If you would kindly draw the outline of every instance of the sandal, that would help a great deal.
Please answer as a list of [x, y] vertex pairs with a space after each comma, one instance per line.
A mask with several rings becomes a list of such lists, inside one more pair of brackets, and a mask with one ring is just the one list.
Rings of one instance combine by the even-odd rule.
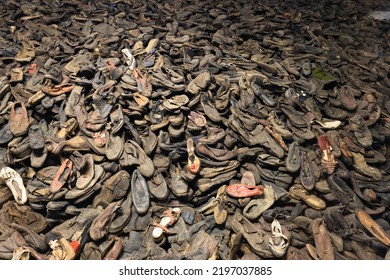
[[76, 253], [73, 248], [70, 244], [70, 242], [64, 238], [60, 238], [59, 240], [52, 240], [48, 243], [52, 249], [52, 255], [49, 260], [72, 260], [76, 257]]
[[27, 248], [21, 247], [16, 247], [13, 252], [13, 256], [11, 260], [30, 260], [30, 252]]
[[283, 234], [281, 225], [280, 224], [277, 219], [273, 219], [275, 220], [271, 223], [272, 234], [269, 240], [269, 247], [271, 251], [274, 255], [276, 257], [280, 257], [284, 256], [286, 252], [289, 245], [289, 240], [287, 236]]
[[154, 228], [152, 234], [153, 237], [156, 241], [161, 240], [162, 237], [164, 232], [169, 234], [170, 232], [168, 228], [166, 227], [171, 226], [178, 220], [178, 219], [182, 211], [178, 208], [169, 208], [163, 212], [160, 222], [157, 222], [157, 220], [154, 220], [153, 223]]
[[332, 174], [335, 170], [337, 163], [336, 159], [335, 161], [335, 156], [329, 140], [327, 136], [326, 135], [322, 135], [318, 137], [318, 145], [322, 153], [321, 163], [322, 167], [326, 170], [328, 174]]
[[187, 142], [188, 161], [188, 166], [189, 170], [192, 174], [196, 174], [200, 171], [201, 163], [199, 159], [195, 154], [195, 147], [192, 139], [188, 137]]

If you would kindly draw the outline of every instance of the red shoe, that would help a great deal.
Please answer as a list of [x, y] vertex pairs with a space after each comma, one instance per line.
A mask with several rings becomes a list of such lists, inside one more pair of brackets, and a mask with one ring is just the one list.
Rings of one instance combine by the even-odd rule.
[[227, 186], [226, 193], [233, 197], [240, 198], [250, 197], [262, 195], [264, 190], [264, 186], [260, 185], [256, 186], [250, 186], [242, 184], [234, 184]]

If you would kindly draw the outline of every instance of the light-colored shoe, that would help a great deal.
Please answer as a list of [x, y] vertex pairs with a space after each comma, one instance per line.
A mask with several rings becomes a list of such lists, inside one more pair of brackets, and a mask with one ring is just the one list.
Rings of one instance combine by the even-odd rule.
[[14, 197], [16, 202], [19, 204], [25, 204], [27, 201], [27, 192], [22, 179], [20, 175], [13, 169], [9, 167], [3, 167], [0, 171], [0, 184], [3, 182], [9, 187]]
[[272, 234], [269, 240], [269, 247], [271, 251], [275, 256], [276, 257], [280, 257], [284, 256], [286, 252], [289, 245], [289, 238], [282, 232], [282, 228], [278, 220], [276, 219], [275, 218], [271, 225], [272, 233]]

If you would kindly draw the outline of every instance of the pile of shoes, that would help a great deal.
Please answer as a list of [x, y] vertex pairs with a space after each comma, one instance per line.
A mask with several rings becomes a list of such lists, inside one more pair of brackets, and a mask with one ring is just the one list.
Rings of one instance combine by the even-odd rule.
[[41, 0], [25, 1], [3, 0], [0, 15], [0, 259], [56, 259], [60, 260], [169, 259], [222, 260], [253, 259], [390, 259], [390, 37], [388, 21], [370, 18], [370, 11], [383, 8], [386, 1], [321, 0], [317, 1], [270, 0], [262, 1], [231, 0], [223, 1], [131, 1]]

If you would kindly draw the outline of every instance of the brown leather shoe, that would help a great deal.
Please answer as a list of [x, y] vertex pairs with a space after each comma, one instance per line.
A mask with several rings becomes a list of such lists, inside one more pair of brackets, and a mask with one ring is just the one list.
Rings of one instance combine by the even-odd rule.
[[334, 258], [334, 250], [331, 241], [330, 236], [325, 224], [324, 224], [323, 220], [318, 218], [319, 219], [315, 219], [311, 222], [310, 226], [312, 233], [314, 239], [316, 252], [320, 260], [333, 260]]
[[2, 209], [2, 213], [0, 213], [0, 219], [4, 224], [9, 226], [13, 223], [16, 223], [36, 233], [40, 233], [47, 227], [47, 223], [44, 216], [39, 213], [34, 211], [30, 206], [24, 205], [19, 205], [14, 201], [10, 201], [4, 204]]
[[114, 218], [120, 206], [121, 201], [116, 201], [109, 204], [93, 221], [89, 231], [91, 238], [96, 241], [102, 239], [108, 232], [109, 226], [111, 222]]
[[148, 211], [150, 203], [150, 197], [149, 192], [145, 178], [142, 175], [138, 170], [134, 170], [132, 175], [131, 182], [132, 190], [131, 188], [132, 198], [132, 202], [134, 206], [137, 213], [141, 215], [145, 214]]
[[357, 105], [357, 103], [350, 87], [345, 85], [339, 91], [339, 95], [342, 106], [348, 110], [352, 111], [356, 109]]
[[41, 88], [42, 92], [50, 96], [58, 96], [72, 91], [75, 85], [71, 84], [63, 84], [63, 85], [45, 86]]
[[29, 118], [28, 114], [27, 109], [24, 103], [20, 102], [16, 102], [11, 105], [11, 107], [9, 117], [10, 126], [9, 128], [13, 135], [16, 136], [20, 136], [24, 134], [28, 131], [29, 127]]
[[387, 232], [382, 229], [365, 211], [356, 208], [355, 213], [356, 217], [361, 224], [374, 236], [381, 242], [386, 246], [390, 246], [390, 237], [387, 233]]
[[372, 178], [375, 180], [380, 181], [382, 178], [382, 174], [380, 170], [380, 169], [370, 166], [367, 163], [364, 156], [360, 153], [350, 152], [353, 158], [353, 166], [355, 170], [364, 175]]
[[196, 146], [196, 151], [206, 156], [218, 161], [230, 160], [236, 157], [237, 155], [237, 150], [228, 150], [210, 147], [199, 142]]
[[121, 238], [116, 236], [107, 241], [109, 242], [108, 243], [105, 247], [101, 246], [99, 247], [103, 247], [102, 253], [102, 259], [105, 260], [117, 260], [121, 254], [123, 250], [123, 242]]

